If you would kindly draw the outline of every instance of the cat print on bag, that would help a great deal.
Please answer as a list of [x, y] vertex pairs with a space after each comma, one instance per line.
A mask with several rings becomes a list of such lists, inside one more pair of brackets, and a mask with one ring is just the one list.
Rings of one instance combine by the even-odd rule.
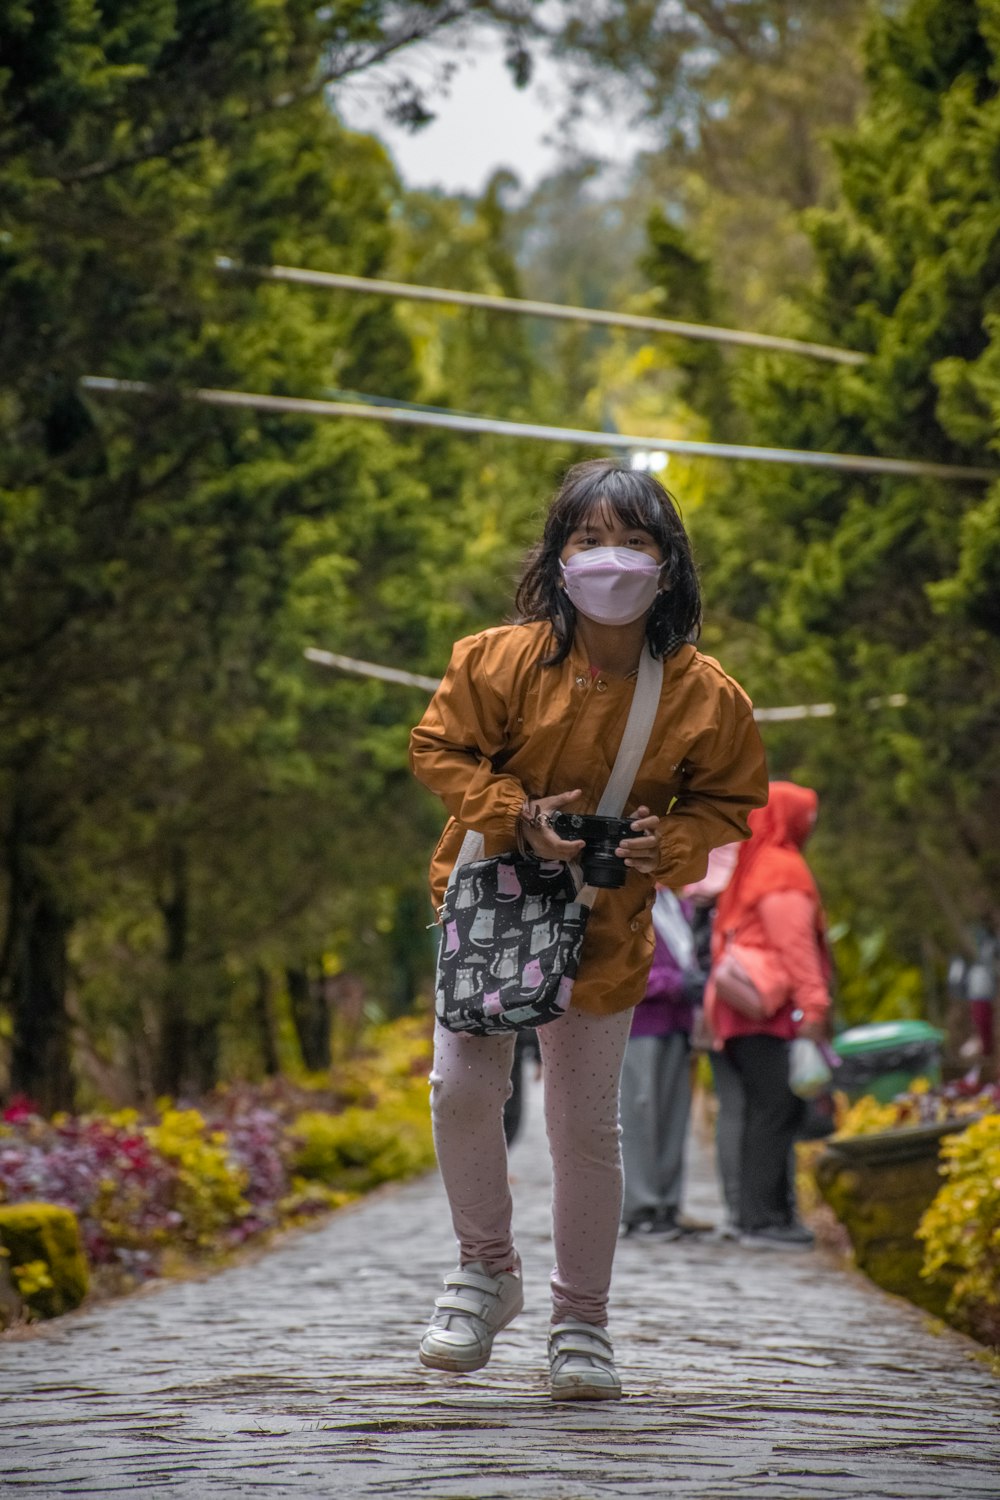
[[456, 903], [456, 908], [475, 908], [480, 905], [482, 898], [482, 891], [479, 882], [472, 881], [462, 891]]
[[497, 954], [489, 968], [490, 977], [499, 980], [506, 980], [513, 979], [519, 971], [517, 947], [506, 947]]
[[558, 941], [558, 929], [555, 923], [551, 919], [543, 921], [538, 921], [530, 930], [530, 953], [534, 955], [552, 946]]
[[495, 918], [496, 914], [493, 909], [481, 907], [477, 912], [470, 931], [470, 941], [478, 947], [492, 948], [495, 938]]
[[516, 870], [513, 865], [503, 862], [498, 865], [497, 895], [497, 900], [508, 901], [516, 900], [522, 893], [522, 887]]

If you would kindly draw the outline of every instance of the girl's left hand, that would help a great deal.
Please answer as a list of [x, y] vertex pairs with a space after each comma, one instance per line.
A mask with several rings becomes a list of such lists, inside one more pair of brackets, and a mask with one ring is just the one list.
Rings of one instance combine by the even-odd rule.
[[636, 835], [621, 842], [614, 853], [623, 859], [627, 867], [647, 875], [654, 875], [659, 863], [660, 850], [657, 830], [661, 820], [645, 806], [640, 806], [629, 820]]

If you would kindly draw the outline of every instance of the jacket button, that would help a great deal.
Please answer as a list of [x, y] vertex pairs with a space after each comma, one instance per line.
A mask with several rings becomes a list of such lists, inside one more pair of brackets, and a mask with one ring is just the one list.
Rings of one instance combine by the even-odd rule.
[[604, 693], [607, 689], [607, 683], [602, 679], [597, 679], [596, 688], [599, 693]]
[[576, 686], [581, 687], [585, 687], [587, 682], [586, 677], [582, 675], [578, 675], [575, 680]]
[[639, 919], [633, 919], [629, 924], [630, 930], [634, 932], [638, 931], [641, 925]]

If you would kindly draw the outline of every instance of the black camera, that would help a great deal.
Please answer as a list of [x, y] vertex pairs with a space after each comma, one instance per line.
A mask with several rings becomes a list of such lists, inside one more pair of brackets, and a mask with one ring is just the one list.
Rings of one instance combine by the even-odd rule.
[[638, 836], [630, 821], [612, 817], [564, 812], [558, 812], [550, 816], [550, 826], [559, 838], [568, 841], [585, 840], [585, 847], [579, 856], [585, 883], [600, 888], [621, 888], [625, 883], [628, 873], [624, 860], [614, 854], [622, 840]]

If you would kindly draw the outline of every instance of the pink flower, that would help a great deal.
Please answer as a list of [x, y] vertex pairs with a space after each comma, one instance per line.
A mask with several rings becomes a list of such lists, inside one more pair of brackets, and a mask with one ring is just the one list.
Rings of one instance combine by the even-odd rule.
[[37, 1105], [25, 1095], [15, 1095], [0, 1115], [0, 1119], [3, 1123], [15, 1125], [25, 1123], [31, 1119], [40, 1115], [40, 1111]]

